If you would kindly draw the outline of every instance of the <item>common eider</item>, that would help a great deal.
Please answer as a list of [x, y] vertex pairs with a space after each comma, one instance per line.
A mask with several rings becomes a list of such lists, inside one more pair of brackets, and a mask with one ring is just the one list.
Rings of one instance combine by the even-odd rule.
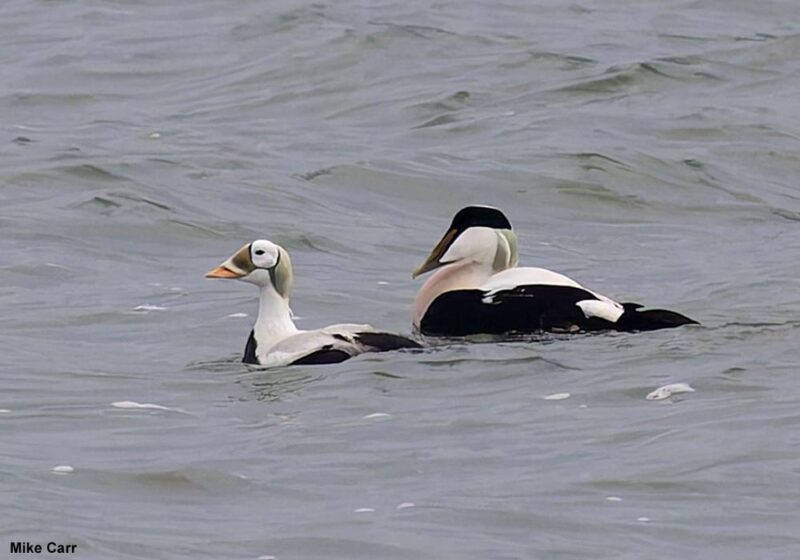
[[522, 334], [538, 332], [581, 332], [605, 330], [630, 331], [645, 331], [676, 327], [697, 322], [679, 313], [661, 309], [642, 309], [642, 305], [634, 303], [621, 303], [584, 287], [567, 276], [542, 268], [518, 267], [517, 238], [508, 219], [499, 209], [486, 206], [470, 206], [462, 209], [455, 215], [449, 228], [422, 265], [413, 272], [412, 278], [436, 270], [418, 292], [414, 306], [413, 324], [416, 330], [427, 336], [463, 336], [477, 334]]

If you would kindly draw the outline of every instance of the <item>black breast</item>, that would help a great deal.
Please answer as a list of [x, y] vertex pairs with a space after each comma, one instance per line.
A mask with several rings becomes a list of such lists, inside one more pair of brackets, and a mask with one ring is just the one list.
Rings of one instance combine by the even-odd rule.
[[259, 363], [256, 354], [257, 343], [254, 336], [254, 332], [252, 329], [247, 341], [244, 353], [243, 359], [243, 363], [248, 364], [253, 364], [258, 365]]

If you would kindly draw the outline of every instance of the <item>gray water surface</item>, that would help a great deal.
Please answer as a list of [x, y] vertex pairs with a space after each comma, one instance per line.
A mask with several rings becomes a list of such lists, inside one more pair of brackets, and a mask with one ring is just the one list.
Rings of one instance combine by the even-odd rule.
[[[78, 559], [626, 559], [797, 559], [800, 555], [800, 390], [798, 386], [800, 219], [800, 4], [792, 0], [615, 1], [337, 2], [178, 0], [6, 0], [0, 4], [0, 380], [0, 551], [14, 541], [77, 543]], [[519, 233], [522, 264], [558, 270], [611, 297], [675, 309], [701, 321], [703, 326], [649, 333], [547, 338], [520, 343], [442, 345], [425, 351], [367, 355], [336, 366], [250, 371], [238, 362], [257, 307], [251, 285], [203, 280], [203, 274], [252, 238], [269, 237], [292, 253], [296, 277], [293, 307], [303, 329], [347, 320], [409, 333], [411, 301], [421, 282], [409, 279], [459, 207], [474, 202], [503, 207]], [[651, 390], [672, 382], [687, 382], [697, 390], [659, 402], [644, 399]], [[117, 408], [121, 400], [165, 408]]]

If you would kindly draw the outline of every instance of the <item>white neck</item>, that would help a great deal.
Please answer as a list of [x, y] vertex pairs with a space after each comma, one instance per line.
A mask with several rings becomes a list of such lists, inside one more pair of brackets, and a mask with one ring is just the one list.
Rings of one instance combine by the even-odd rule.
[[289, 301], [278, 293], [273, 286], [270, 284], [260, 288], [259, 307], [258, 316], [254, 328], [254, 334], [257, 345], [257, 353], [262, 355], [280, 341], [299, 332], [292, 320]]
[[442, 267], [433, 274], [425, 283], [415, 297], [413, 322], [415, 326], [419, 327], [420, 322], [430, 304], [441, 294], [449, 291], [478, 288], [491, 277], [494, 272], [490, 263], [478, 262], [467, 260], [462, 260]]

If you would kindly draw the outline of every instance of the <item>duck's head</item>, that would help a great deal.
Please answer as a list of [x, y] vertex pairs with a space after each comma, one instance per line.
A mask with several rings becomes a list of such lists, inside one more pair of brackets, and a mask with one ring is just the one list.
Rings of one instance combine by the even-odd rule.
[[220, 265], [206, 274], [206, 278], [236, 279], [257, 285], [262, 288], [272, 286], [278, 294], [288, 300], [292, 289], [293, 275], [291, 261], [287, 252], [281, 247], [267, 240], [255, 240], [244, 246]]
[[411, 274], [413, 278], [448, 264], [464, 261], [490, 265], [495, 272], [516, 266], [518, 259], [517, 239], [509, 220], [498, 208], [477, 205], [463, 208], [456, 213], [447, 231], [424, 262]]

